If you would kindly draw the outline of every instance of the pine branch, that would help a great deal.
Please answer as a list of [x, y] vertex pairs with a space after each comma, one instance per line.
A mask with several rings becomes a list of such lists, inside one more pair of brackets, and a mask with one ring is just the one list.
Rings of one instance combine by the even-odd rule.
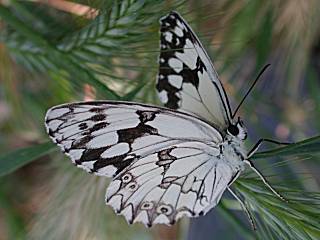
[[[258, 223], [258, 234], [261, 239], [270, 239], [264, 232], [263, 229], [267, 229], [270, 233], [278, 239], [319, 239], [320, 235], [319, 225], [320, 225], [319, 217], [320, 194], [318, 193], [305, 192], [305, 191], [292, 188], [284, 187], [279, 188], [279, 190], [289, 201], [289, 203], [284, 202], [275, 196], [256, 178], [242, 178], [235, 184], [237, 190], [243, 195], [245, 200], [256, 215], [256, 220]], [[264, 228], [260, 227], [264, 224]]]
[[[25, 38], [24, 44], [30, 45], [32, 50], [35, 48], [38, 51], [29, 51], [29, 57], [31, 53], [34, 58], [24, 58], [23, 60], [27, 62], [32, 62], [34, 67], [39, 64], [38, 68], [45, 70], [52, 71], [53, 69], [49, 68], [48, 70], [46, 67], [51, 64], [41, 64], [43, 58], [50, 59], [52, 64], [58, 69], [67, 71], [69, 75], [70, 80], [76, 81], [81, 81], [84, 83], [90, 83], [97, 88], [97, 90], [102, 92], [111, 99], [119, 99], [118, 95], [113, 91], [109, 89], [106, 85], [101, 83], [88, 69], [82, 66], [71, 56], [60, 52], [57, 48], [41, 37], [41, 35], [25, 24], [15, 16], [6, 8], [0, 5], [0, 15], [5, 21], [9, 25], [20, 35]], [[22, 55], [20, 52], [19, 56], [21, 59]], [[35, 62], [30, 61], [31, 59]], [[79, 84], [78, 82], [74, 83]]]
[[[320, 222], [319, 218], [320, 194], [306, 191], [302, 189], [297, 189], [293, 183], [298, 180], [293, 179], [285, 184], [284, 183], [277, 187], [279, 192], [290, 202], [288, 203], [283, 201], [276, 196], [263, 184], [259, 178], [248, 177], [244, 176], [234, 183], [235, 187], [242, 195], [249, 206], [255, 214], [258, 227], [258, 235], [260, 239], [269, 239], [273, 237], [276, 239], [319, 239], [320, 235]], [[284, 147], [255, 154], [252, 159], [271, 157], [300, 156], [313, 156], [318, 154], [320, 149], [320, 135], [312, 138]]]

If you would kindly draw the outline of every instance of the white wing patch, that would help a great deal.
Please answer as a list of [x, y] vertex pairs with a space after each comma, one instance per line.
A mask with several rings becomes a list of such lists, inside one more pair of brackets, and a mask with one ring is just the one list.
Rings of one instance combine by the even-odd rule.
[[174, 109], [179, 109], [193, 113], [213, 124], [223, 135], [225, 133], [231, 119], [230, 106], [226, 94], [215, 70], [207, 54], [196, 36], [182, 17], [177, 12], [172, 12], [161, 19], [161, 50], [159, 60], [159, 73], [156, 87], [158, 91], [161, 102], [167, 107]]

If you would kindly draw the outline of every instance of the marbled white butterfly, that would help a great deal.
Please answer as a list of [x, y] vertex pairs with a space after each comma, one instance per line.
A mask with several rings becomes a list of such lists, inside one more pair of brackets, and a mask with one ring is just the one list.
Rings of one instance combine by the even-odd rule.
[[218, 203], [226, 189], [245, 207], [239, 197], [231, 190], [230, 186], [244, 169], [247, 164], [260, 176], [263, 181], [278, 197], [282, 198], [253, 166], [249, 159], [265, 139], [260, 140], [251, 151], [247, 151], [243, 144], [247, 133], [240, 118], [234, 120], [226, 93], [208, 56], [195, 34], [181, 16], [174, 11], [161, 19], [161, 50], [159, 60], [160, 68], [156, 87], [160, 98], [166, 108], [130, 102], [110, 101], [99, 101], [72, 103], [53, 107], [46, 114], [45, 123], [49, 136], [77, 166], [97, 175], [113, 178], [107, 190], [105, 200], [107, 204], [112, 206], [116, 212], [124, 216], [129, 223], [140, 222], [148, 226], [159, 223], [172, 224], [182, 216], [195, 217], [205, 214]]

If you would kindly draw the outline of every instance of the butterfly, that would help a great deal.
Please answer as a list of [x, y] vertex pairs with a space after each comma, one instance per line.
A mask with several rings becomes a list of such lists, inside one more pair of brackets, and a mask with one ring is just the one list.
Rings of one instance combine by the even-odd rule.
[[50, 137], [74, 163], [78, 167], [99, 176], [111, 177], [112, 181], [106, 191], [105, 200], [117, 213], [123, 215], [128, 223], [140, 222], [149, 227], [155, 224], [174, 224], [181, 216], [194, 217], [203, 215], [218, 204], [224, 192], [228, 190], [242, 205], [252, 222], [252, 218], [241, 199], [235, 193], [230, 186], [248, 166], [255, 171], [270, 190], [279, 197], [283, 199], [271, 186], [249, 159], [264, 141], [277, 142], [269, 139], [260, 139], [250, 152], [243, 145], [248, 133], [240, 118], [234, 119], [236, 111], [232, 114], [228, 98], [210, 59], [199, 40], [185, 20], [176, 12], [171, 12], [160, 20], [161, 30], [159, 70], [156, 86], [160, 99], [165, 107], [130, 102], [114, 101], [93, 101], [63, 104], [49, 109], [45, 118], [46, 129]]

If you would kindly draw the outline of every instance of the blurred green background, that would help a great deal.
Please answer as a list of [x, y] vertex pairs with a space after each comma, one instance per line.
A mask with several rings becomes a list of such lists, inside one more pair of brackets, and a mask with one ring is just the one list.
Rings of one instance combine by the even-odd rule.
[[[0, 198], [0, 239], [194, 239], [198, 236], [204, 239], [242, 239], [320, 239], [320, 225], [319, 164], [320, 142], [318, 135], [320, 130], [320, 54], [319, 33], [320, 1], [280, 0], [261, 1], [255, 0], [177, 1], [142, 1], [138, 0], [116, 1], [72, 1], [56, 0], [10, 1], [0, 0]], [[297, 144], [255, 155], [256, 165], [279, 191], [291, 201], [287, 204], [274, 197], [254, 174], [248, 171], [234, 184], [237, 192], [241, 193], [251, 211], [255, 214], [258, 230], [254, 233], [235, 199], [226, 196], [214, 211], [216, 218], [206, 217], [207, 230], [196, 220], [184, 219], [173, 227], [158, 227], [147, 229], [139, 225], [128, 226], [123, 217], [116, 216], [111, 209], [104, 204], [104, 194], [109, 180], [90, 175], [72, 166], [71, 162], [49, 141], [44, 128], [44, 114], [49, 107], [66, 102], [95, 99], [122, 100], [160, 104], [155, 91], [156, 76], [158, 69], [157, 60], [159, 53], [159, 18], [175, 9], [189, 22], [212, 58], [234, 109], [261, 68], [267, 63], [271, 65], [239, 112], [249, 131], [248, 149], [261, 137], [293, 142], [305, 141]], [[216, 224], [224, 225], [218, 229], [213, 229]], [[274, 149], [274, 145], [266, 149]]]

